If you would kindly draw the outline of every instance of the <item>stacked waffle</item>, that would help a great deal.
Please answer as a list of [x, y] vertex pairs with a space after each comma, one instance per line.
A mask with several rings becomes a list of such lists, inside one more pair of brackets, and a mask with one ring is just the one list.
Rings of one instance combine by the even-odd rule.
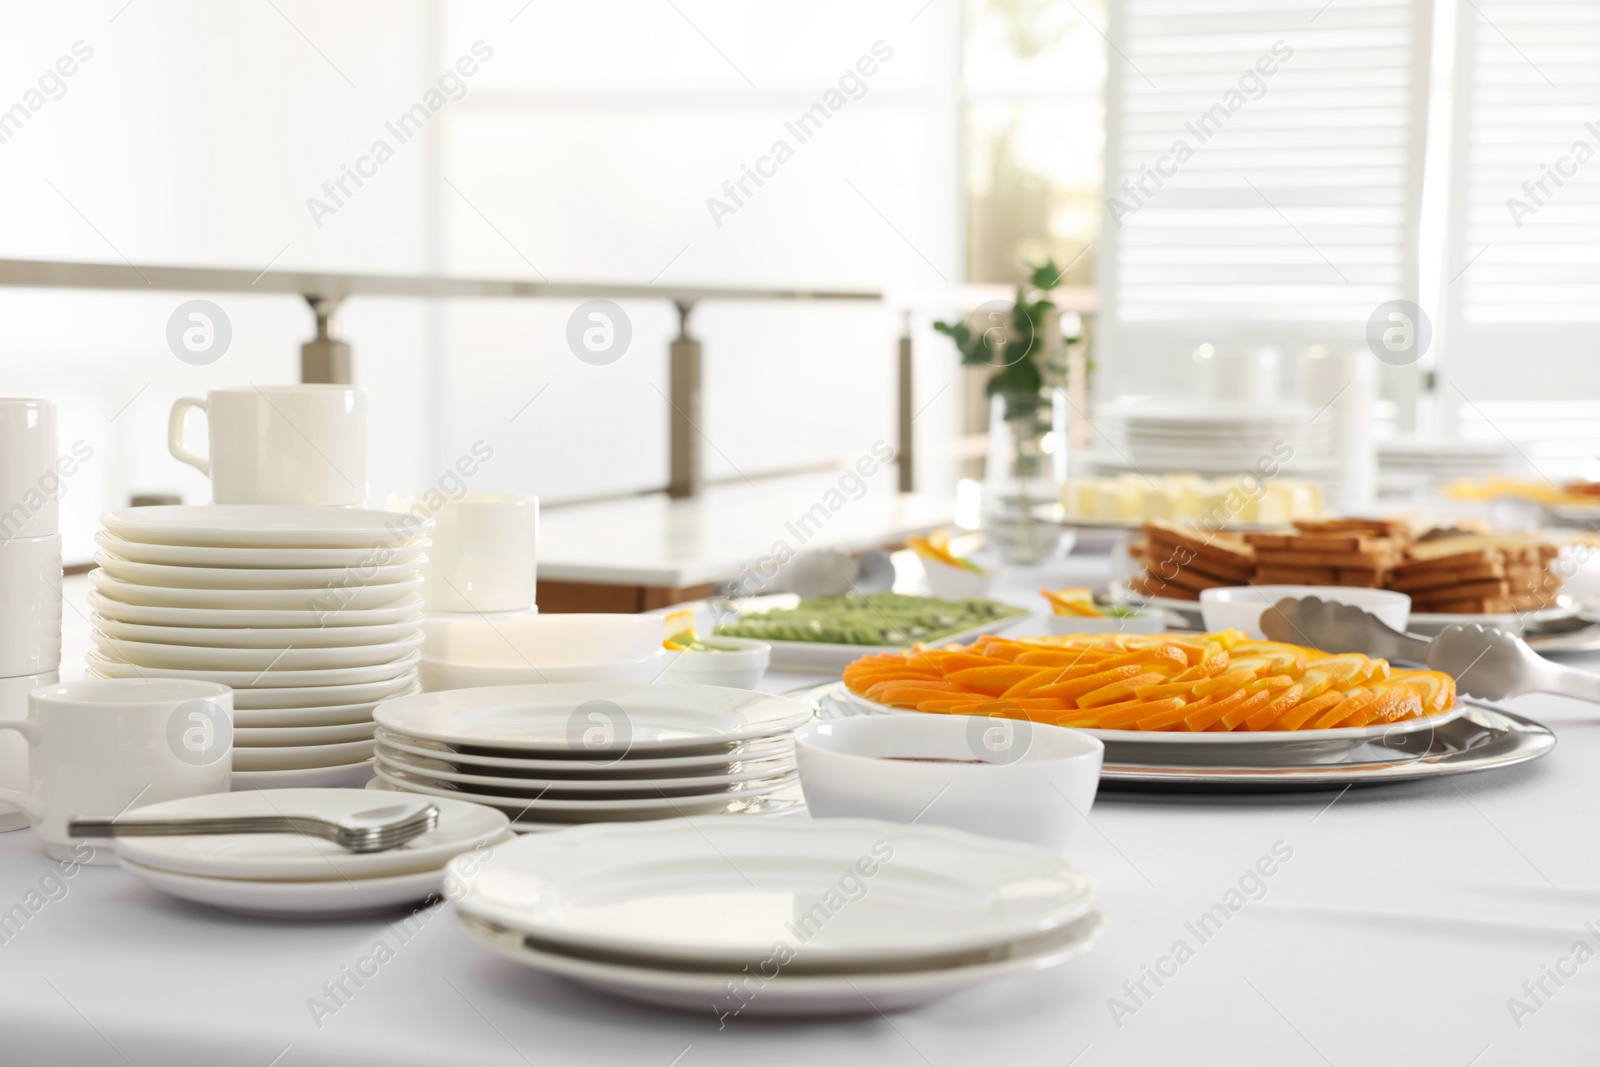
[[1411, 595], [1414, 611], [1425, 613], [1499, 613], [1537, 610], [1557, 604], [1562, 580], [1549, 569], [1558, 548], [1530, 537], [1468, 535], [1451, 537], [1418, 543], [1409, 548], [1405, 559], [1390, 572], [1386, 587]]
[[1297, 522], [1293, 533], [1246, 533], [1242, 539], [1255, 549], [1256, 568], [1253, 580], [1255, 584], [1314, 585], [1382, 588], [1389, 573], [1401, 560], [1412, 533], [1404, 523], [1383, 520], [1343, 519]]

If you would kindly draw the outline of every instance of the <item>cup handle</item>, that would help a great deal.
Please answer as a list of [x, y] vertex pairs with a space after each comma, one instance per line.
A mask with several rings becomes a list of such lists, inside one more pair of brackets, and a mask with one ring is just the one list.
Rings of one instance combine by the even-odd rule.
[[169, 416], [168, 437], [169, 451], [173, 457], [196, 468], [208, 477], [210, 476], [210, 463], [208, 457], [203, 457], [189, 450], [185, 444], [185, 417], [190, 410], [198, 410], [209, 415], [206, 400], [184, 397], [174, 402]]
[[[0, 802], [9, 803], [20, 810], [34, 823], [40, 822], [43, 817], [43, 806], [40, 799], [22, 791], [0, 787]], [[39, 735], [37, 722], [29, 719], [19, 720], [0, 720], [0, 730], [13, 730], [21, 734], [31, 747], [37, 745]]]

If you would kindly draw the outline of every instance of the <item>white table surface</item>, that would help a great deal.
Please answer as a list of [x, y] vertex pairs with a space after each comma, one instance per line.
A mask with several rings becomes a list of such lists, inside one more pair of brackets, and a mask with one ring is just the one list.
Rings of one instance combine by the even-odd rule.
[[[403, 943], [393, 924], [370, 920], [297, 923], [240, 918], [163, 897], [116, 868], [84, 868], [0, 948], [0, 1063], [93, 1065], [496, 1065], [597, 1064], [692, 1067], [703, 1065], [1100, 1065], [1105, 1064], [1440, 1065], [1444, 1067], [1592, 1064], [1600, 1060], [1600, 954], [1534, 1004], [1522, 988], [1567, 957], [1578, 940], [1600, 953], [1600, 711], [1553, 697], [1517, 703], [1559, 730], [1560, 746], [1544, 760], [1496, 774], [1335, 794], [1240, 798], [1100, 798], [1072, 848], [1073, 862], [1096, 875], [1111, 928], [1095, 952], [1054, 972], [996, 982], [918, 1011], [835, 1021], [785, 1023], [670, 1013], [626, 1004], [502, 961], [468, 943], [442, 905]], [[0, 912], [40, 886], [53, 867], [26, 831], [0, 836]], [[1205, 942], [1188, 928], [1276, 844], [1293, 856]], [[336, 1014], [316, 1025], [306, 1002], [382, 940], [396, 953]], [[1137, 1005], [1124, 992], [1182, 940], [1194, 953]], [[1074, 557], [1048, 580], [1091, 582], [1100, 564]], [[1009, 588], [1021, 604], [1041, 579], [1027, 574]], [[783, 690], [810, 680], [772, 676], [764, 688]], [[1114, 1021], [1109, 997], [1137, 1009]], [[1537, 1010], [1513, 1019], [1509, 997]]]
[[950, 523], [955, 515], [953, 498], [893, 492], [894, 469], [883, 466], [857, 490], [851, 484], [840, 490], [841, 474], [801, 477], [709, 488], [700, 499], [672, 501], [661, 495], [543, 510], [539, 541], [539, 577], [544, 579], [679, 588], [740, 577], [745, 569], [773, 556], [781, 542], [791, 554], [804, 549], [831, 548], [850, 551], [876, 547]]

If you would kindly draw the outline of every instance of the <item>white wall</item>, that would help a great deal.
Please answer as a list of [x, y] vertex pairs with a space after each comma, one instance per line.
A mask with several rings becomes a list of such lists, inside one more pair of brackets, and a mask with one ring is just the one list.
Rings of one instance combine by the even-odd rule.
[[[957, 278], [953, 135], [937, 109], [952, 72], [939, 60], [955, 14], [904, 4], [690, 2], [634, 0], [578, 5], [357, 0], [222, 4], [191, 0], [99, 1], [0, 8], [0, 108], [8, 107], [80, 39], [94, 54], [0, 151], [0, 257], [408, 273], [432, 271], [525, 278], [765, 286], [926, 288]], [[592, 368], [568, 352], [563, 334], [575, 301], [501, 302], [362, 299], [342, 312], [338, 333], [354, 345], [357, 381], [373, 393], [372, 499], [433, 481], [472, 440], [489, 439], [498, 449], [480, 484], [572, 499], [665, 483], [666, 349], [677, 319], [665, 302], [630, 301], [633, 347], [617, 365]], [[220, 362], [199, 368], [177, 361], [163, 340], [170, 311], [196, 294], [0, 290], [0, 394], [52, 396], [62, 403], [63, 444], [83, 439], [97, 451], [63, 501], [71, 558], [86, 558], [95, 514], [137, 492], [168, 491], [207, 500], [203, 478], [165, 454], [165, 414], [174, 398], [229, 384], [294, 381], [311, 316], [291, 298], [221, 295], [235, 338]], [[707, 348], [706, 460], [713, 479], [825, 461], [892, 437], [895, 313], [882, 307], [704, 304], [695, 325]], [[854, 99], [752, 200], [718, 228], [704, 204], [881, 39], [895, 52]], [[495, 50], [465, 89], [335, 214], [316, 224], [305, 205], [479, 39]], [[925, 337], [919, 405], [941, 388], [954, 355]], [[929, 444], [953, 426], [957, 394], [947, 389], [917, 424]]]

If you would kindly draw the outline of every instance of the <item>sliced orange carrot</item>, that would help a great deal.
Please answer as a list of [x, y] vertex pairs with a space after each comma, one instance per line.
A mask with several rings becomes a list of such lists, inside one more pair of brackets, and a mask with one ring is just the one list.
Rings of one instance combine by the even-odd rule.
[[1171, 682], [1137, 686], [1134, 691], [1138, 698], [1148, 700], [1163, 699], [1174, 696], [1188, 696], [1192, 691], [1194, 683], [1190, 681], [1181, 681], [1175, 680]]
[[1158, 731], [1166, 730], [1182, 722], [1186, 715], [1191, 712], [1192, 706], [1180, 703], [1177, 707], [1153, 713], [1138, 719], [1135, 724], [1139, 730]]
[[1075, 699], [1084, 694], [1095, 691], [1105, 685], [1139, 676], [1142, 672], [1137, 664], [1129, 664], [1084, 677], [1050, 685], [1034, 691], [1032, 695], [1038, 697], [1059, 697], [1067, 699]]
[[1256, 677], [1254, 670], [1244, 669], [1230, 669], [1225, 673], [1196, 683], [1193, 688], [1196, 697], [1231, 691], [1254, 681]]
[[1166, 700], [1149, 702], [1141, 701], [1132, 701], [1119, 704], [1106, 706], [1096, 709], [1099, 713], [1099, 729], [1128, 729], [1134, 727], [1139, 719], [1179, 709], [1184, 705], [1180, 698], [1170, 698]]

